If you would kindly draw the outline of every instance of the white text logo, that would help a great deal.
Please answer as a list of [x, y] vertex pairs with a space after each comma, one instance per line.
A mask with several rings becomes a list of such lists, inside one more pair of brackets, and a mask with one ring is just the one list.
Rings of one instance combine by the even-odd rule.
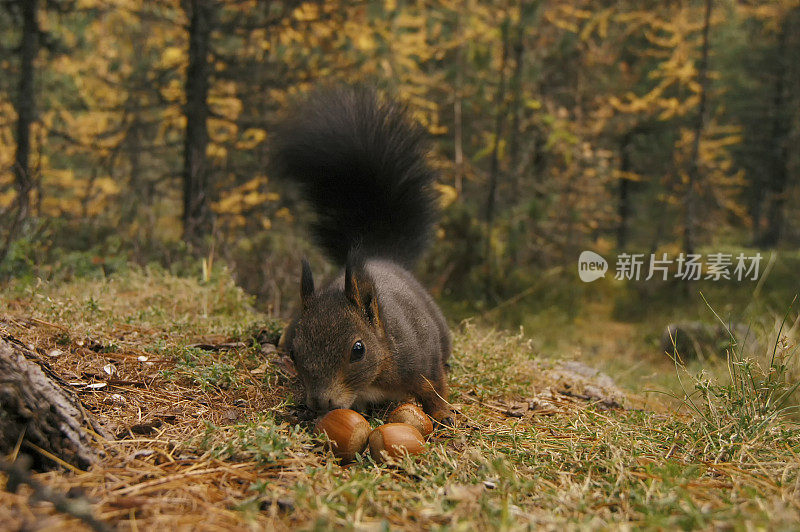
[[580, 279], [585, 282], [592, 282], [599, 278], [604, 277], [606, 272], [608, 269], [608, 263], [602, 256], [592, 251], [582, 251], [579, 257], [578, 268]]

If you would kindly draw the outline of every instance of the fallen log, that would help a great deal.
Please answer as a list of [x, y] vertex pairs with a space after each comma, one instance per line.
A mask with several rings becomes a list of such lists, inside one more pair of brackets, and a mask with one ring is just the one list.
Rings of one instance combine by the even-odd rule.
[[96, 462], [102, 457], [102, 450], [96, 445], [98, 437], [110, 438], [102, 426], [88, 414], [75, 394], [65, 387], [64, 381], [41, 359], [21, 342], [10, 335], [1, 335], [0, 340], [0, 455], [13, 456], [22, 448], [33, 458], [33, 467], [37, 470], [52, 469], [64, 463], [83, 469]]

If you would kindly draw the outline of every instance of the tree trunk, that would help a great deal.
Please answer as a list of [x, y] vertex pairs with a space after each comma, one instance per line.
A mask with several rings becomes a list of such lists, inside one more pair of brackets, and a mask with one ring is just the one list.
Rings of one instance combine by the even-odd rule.
[[12, 454], [18, 448], [31, 453], [36, 469], [51, 469], [58, 465], [38, 449], [43, 450], [76, 467], [85, 468], [94, 463], [101, 457], [101, 453], [93, 443], [92, 432], [106, 438], [111, 438], [96, 421], [87, 414], [78, 398], [72, 392], [65, 388], [65, 384], [51, 369], [23, 344], [12, 337], [0, 335], [0, 455]]
[[763, 180], [759, 177], [753, 177], [754, 182], [749, 200], [749, 204], [752, 223], [752, 245], [760, 245], [762, 234], [762, 205], [764, 201], [764, 188]]
[[129, 183], [132, 195], [132, 200], [126, 212], [122, 218], [129, 223], [133, 221], [139, 211], [140, 206], [149, 202], [145, 195], [145, 189], [146, 185], [143, 181], [142, 176], [141, 161], [142, 127], [139, 112], [134, 108], [132, 111], [132, 119], [128, 130], [127, 141], [129, 148], [129, 152], [128, 156], [130, 168]]
[[520, 126], [522, 101], [522, 74], [524, 66], [524, 40], [525, 23], [524, 15], [525, 9], [524, 2], [520, 2], [520, 20], [512, 46], [514, 65], [509, 86], [512, 100], [511, 106], [511, 121], [509, 133], [508, 166], [512, 183], [512, 199], [519, 198], [520, 163], [519, 165]]
[[499, 164], [499, 146], [507, 109], [505, 104], [506, 92], [506, 67], [509, 44], [509, 19], [507, 16], [502, 28], [502, 50], [500, 68], [500, 78], [495, 98], [495, 106], [496, 112], [494, 128], [494, 134], [489, 173], [489, 186], [485, 214], [487, 228], [486, 232], [485, 257], [487, 272], [486, 281], [486, 295], [488, 299], [491, 295], [492, 275], [493, 270], [491, 246], [500, 169]]
[[210, 69], [208, 60], [213, 8], [209, 0], [191, 0], [184, 7], [190, 19], [189, 32], [189, 60], [186, 85], [186, 105], [185, 109], [186, 127], [183, 176], [184, 186], [184, 240], [191, 244], [199, 244], [211, 230], [211, 214], [209, 202], [209, 171], [206, 152], [208, 142], [207, 119], [209, 112], [207, 99], [209, 88]]
[[773, 98], [772, 149], [770, 165], [771, 170], [768, 180], [768, 199], [766, 217], [767, 226], [759, 242], [762, 247], [775, 247], [780, 240], [784, 223], [784, 213], [787, 196], [788, 170], [789, 159], [788, 148], [788, 118], [789, 114], [786, 108], [785, 81], [787, 70], [789, 66], [787, 60], [787, 32], [788, 20], [783, 20], [778, 42], [775, 88]]
[[13, 214], [9, 216], [10, 222], [3, 229], [3, 241], [0, 245], [0, 263], [4, 260], [16, 235], [30, 211], [30, 194], [34, 187], [30, 166], [30, 133], [35, 114], [34, 77], [34, 64], [39, 45], [39, 31], [37, 17], [37, 0], [23, 0], [18, 2], [22, 13], [22, 34], [19, 47], [20, 73], [16, 98], [17, 123], [16, 128], [16, 147], [14, 167], [15, 180], [14, 184], [17, 195]]
[[626, 176], [630, 171], [630, 144], [632, 135], [632, 131], [628, 131], [623, 137], [620, 147], [620, 169], [621, 175], [618, 190], [619, 194], [618, 201], [618, 210], [619, 224], [617, 230], [617, 249], [624, 250], [627, 245], [628, 235], [628, 226], [630, 214], [630, 201], [629, 197], [630, 181]]
[[505, 99], [506, 93], [506, 67], [508, 52], [508, 19], [503, 25], [503, 39], [500, 69], [500, 78], [495, 100], [496, 115], [495, 117], [493, 145], [491, 155], [489, 173], [489, 185], [485, 215], [486, 220], [490, 230], [494, 220], [497, 192], [499, 177], [499, 145], [506, 113]]
[[708, 79], [707, 75], [708, 67], [710, 21], [712, 9], [712, 0], [706, 0], [702, 42], [702, 52], [701, 59], [698, 69], [698, 82], [700, 86], [699, 103], [695, 126], [695, 133], [692, 150], [685, 201], [684, 240], [684, 251], [688, 254], [693, 253], [696, 245], [696, 216], [697, 190], [700, 186], [699, 155], [700, 143], [705, 123], [707, 89]]
[[20, 74], [17, 97], [17, 110], [18, 117], [16, 131], [16, 148], [14, 169], [16, 181], [18, 210], [17, 216], [19, 220], [27, 219], [30, 203], [30, 193], [33, 188], [33, 183], [30, 170], [30, 132], [35, 113], [34, 86], [34, 62], [38, 52], [39, 40], [39, 31], [37, 19], [37, 6], [38, 0], [24, 0], [19, 2], [22, 14], [22, 35], [19, 49], [20, 65]]
[[[464, 172], [463, 153], [463, 106], [464, 72], [465, 65], [464, 52], [464, 43], [458, 45], [455, 69], [456, 67], [456, 71], [454, 105], [454, 161], [455, 170], [454, 185], [459, 197], [461, 197], [463, 190], [463, 176]], [[459, 34], [461, 33], [461, 15], [460, 11], [457, 15], [456, 29]]]

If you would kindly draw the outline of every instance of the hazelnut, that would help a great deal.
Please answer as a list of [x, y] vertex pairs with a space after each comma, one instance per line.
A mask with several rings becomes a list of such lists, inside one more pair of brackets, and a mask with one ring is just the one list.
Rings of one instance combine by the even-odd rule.
[[349, 409], [337, 409], [329, 412], [316, 422], [316, 432], [325, 433], [330, 440], [333, 454], [345, 462], [353, 461], [354, 457], [365, 449], [371, 428], [366, 419], [358, 413]]
[[418, 454], [423, 452], [425, 447], [425, 442], [419, 431], [414, 427], [405, 423], [388, 423], [374, 429], [369, 437], [369, 445], [371, 455], [376, 462], [385, 462], [389, 458], [400, 458], [404, 453], [413, 454]]
[[407, 403], [399, 406], [388, 415], [387, 423], [406, 423], [416, 428], [424, 438], [433, 432], [433, 425], [431, 420], [427, 414], [419, 407], [411, 403]]

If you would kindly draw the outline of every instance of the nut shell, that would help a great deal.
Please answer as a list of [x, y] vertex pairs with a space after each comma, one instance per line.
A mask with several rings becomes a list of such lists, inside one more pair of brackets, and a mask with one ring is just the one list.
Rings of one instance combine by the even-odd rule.
[[427, 414], [420, 408], [416, 405], [410, 403], [406, 403], [399, 406], [388, 415], [387, 423], [406, 423], [416, 428], [424, 438], [433, 432], [433, 425], [431, 420]]
[[316, 432], [325, 433], [331, 441], [331, 447], [334, 455], [346, 462], [352, 461], [354, 457], [365, 449], [371, 428], [366, 419], [358, 413], [349, 409], [337, 409], [329, 412], [316, 422]]
[[422, 453], [425, 448], [425, 440], [416, 428], [406, 423], [388, 423], [374, 429], [369, 437], [369, 445], [372, 458], [378, 462], [385, 462], [389, 458], [398, 458], [406, 454], [412, 455]]

